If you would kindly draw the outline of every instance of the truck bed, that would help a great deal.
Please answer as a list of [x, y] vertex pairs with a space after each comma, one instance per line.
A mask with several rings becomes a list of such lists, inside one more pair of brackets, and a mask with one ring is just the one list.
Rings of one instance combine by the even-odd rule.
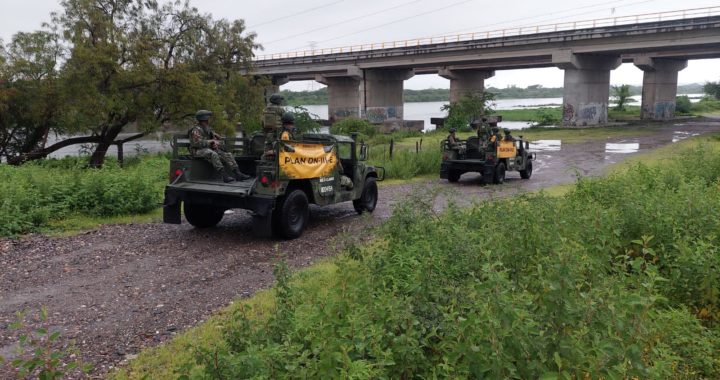
[[182, 181], [175, 184], [168, 185], [169, 188], [186, 191], [223, 194], [243, 197], [249, 195], [256, 181], [256, 178], [251, 178], [246, 180], [229, 183], [225, 183], [220, 181], [205, 180], [187, 181]]

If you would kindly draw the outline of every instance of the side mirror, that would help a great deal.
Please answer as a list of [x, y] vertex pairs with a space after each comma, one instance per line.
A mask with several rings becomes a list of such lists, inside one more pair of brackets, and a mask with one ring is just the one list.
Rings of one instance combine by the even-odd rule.
[[360, 161], [364, 161], [367, 160], [368, 156], [368, 146], [364, 144], [361, 144], [360, 149], [359, 159]]

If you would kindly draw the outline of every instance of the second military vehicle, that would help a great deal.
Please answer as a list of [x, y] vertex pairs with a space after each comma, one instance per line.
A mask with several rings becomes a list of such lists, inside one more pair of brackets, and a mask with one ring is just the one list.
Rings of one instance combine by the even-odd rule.
[[525, 140], [521, 136], [517, 139], [511, 136], [506, 129], [506, 137], [501, 137], [497, 131], [497, 128], [493, 134], [483, 126], [477, 136], [472, 136], [465, 140], [456, 140], [454, 144], [446, 139], [441, 142], [442, 160], [440, 171], [440, 178], [446, 179], [450, 182], [457, 182], [462, 174], [469, 172], [477, 172], [481, 174], [483, 183], [503, 184], [507, 171], [519, 171], [521, 179], [529, 179], [532, 174], [535, 155], [529, 151], [529, 141]]
[[189, 145], [186, 135], [178, 135], [173, 138], [173, 158], [170, 163], [169, 184], [165, 187], [164, 222], [177, 224], [181, 223], [181, 205], [187, 221], [197, 228], [212, 227], [219, 223], [228, 209], [246, 209], [252, 213], [254, 234], [264, 237], [277, 236], [289, 239], [299, 237], [307, 226], [309, 215], [309, 203], [323, 206], [351, 200], [357, 213], [371, 212], [375, 209], [378, 198], [377, 182], [384, 179], [384, 169], [366, 164], [368, 145], [356, 143], [355, 139], [345, 136], [315, 133], [304, 134], [291, 141], [276, 141], [272, 152], [265, 152], [265, 136], [259, 133], [246, 138], [229, 138], [225, 140], [226, 151], [232, 151], [242, 172], [253, 175], [250, 179], [225, 184], [210, 163], [201, 159], [194, 159], [182, 153]]

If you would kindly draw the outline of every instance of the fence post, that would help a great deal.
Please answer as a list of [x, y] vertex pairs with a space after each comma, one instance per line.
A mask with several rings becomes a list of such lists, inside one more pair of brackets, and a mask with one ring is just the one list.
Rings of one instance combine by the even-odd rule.
[[416, 141], [416, 154], [420, 153], [419, 152], [419, 143], [420, 142]]
[[391, 161], [393, 157], [394, 139], [391, 138], [389, 150], [389, 157]]
[[118, 163], [120, 167], [123, 167], [124, 154], [123, 149], [123, 143], [121, 142], [116, 144], [117, 146], [117, 157]]
[[422, 146], [423, 140], [421, 137], [419, 144], [420, 150], [422, 150]]

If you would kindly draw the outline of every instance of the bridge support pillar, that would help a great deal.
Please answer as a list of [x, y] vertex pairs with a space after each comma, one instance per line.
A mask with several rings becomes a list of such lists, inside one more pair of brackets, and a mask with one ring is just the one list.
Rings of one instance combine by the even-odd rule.
[[280, 86], [289, 82], [289, 76], [280, 76], [274, 75], [270, 76], [271, 82], [270, 84], [266, 86], [264, 91], [265, 93], [265, 98], [266, 104], [269, 103], [269, 97], [274, 93], [278, 93], [280, 90]]
[[315, 80], [327, 86], [328, 90], [328, 120], [333, 123], [340, 120], [351, 117], [359, 118], [361, 106], [360, 86], [362, 81], [362, 71], [356, 67], [352, 67], [347, 69], [347, 75], [316, 75]]
[[476, 94], [481, 95], [484, 91], [484, 80], [494, 76], [494, 71], [489, 70], [467, 69], [454, 69], [445, 67], [439, 70], [438, 74], [442, 77], [450, 80], [450, 103], [454, 103], [458, 101], [464, 96], [468, 94]]
[[369, 121], [373, 123], [381, 123], [389, 119], [402, 120], [404, 115], [403, 87], [404, 81], [414, 76], [414, 69], [366, 69], [364, 75], [361, 92], [363, 96], [362, 100], [364, 117]]
[[677, 86], [678, 72], [687, 67], [687, 60], [665, 59], [642, 56], [633, 59], [633, 63], [644, 72], [643, 77], [641, 112], [641, 119], [666, 120], [674, 117], [676, 104]]
[[552, 58], [555, 65], [564, 70], [564, 88], [562, 125], [578, 126], [583, 125], [595, 125], [607, 122], [607, 111], [609, 94], [610, 72], [621, 64], [620, 56], [586, 55], [575, 54], [570, 51], [564, 50], [562, 51], [554, 52]]

